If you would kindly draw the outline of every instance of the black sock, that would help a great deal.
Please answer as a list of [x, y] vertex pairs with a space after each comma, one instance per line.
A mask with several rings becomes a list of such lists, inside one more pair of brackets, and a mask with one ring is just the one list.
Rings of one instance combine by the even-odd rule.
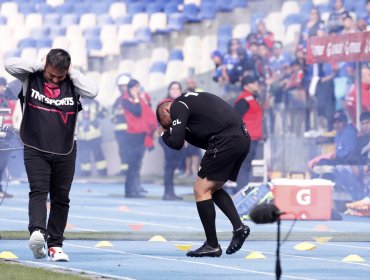
[[215, 248], [218, 246], [218, 241], [216, 231], [216, 227], [215, 222], [216, 214], [214, 204], [212, 199], [207, 199], [209, 200], [205, 200], [197, 202], [196, 203], [200, 219], [201, 219], [206, 236], [208, 245]]
[[212, 194], [212, 198], [214, 202], [227, 217], [233, 225], [233, 229], [236, 230], [240, 228], [241, 228], [242, 224], [241, 220], [233, 202], [231, 198], [227, 192], [222, 189], [219, 189]]

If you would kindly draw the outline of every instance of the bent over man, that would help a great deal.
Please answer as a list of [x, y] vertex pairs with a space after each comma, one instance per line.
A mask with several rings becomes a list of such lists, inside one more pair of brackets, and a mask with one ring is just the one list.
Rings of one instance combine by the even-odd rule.
[[226, 102], [211, 93], [200, 92], [188, 92], [182, 94], [172, 102], [168, 101], [158, 105], [156, 113], [160, 126], [159, 132], [164, 142], [173, 149], [180, 149], [183, 145], [185, 140], [193, 145], [206, 150], [201, 162], [194, 187], [194, 193], [198, 211], [206, 236], [206, 242], [199, 249], [186, 253], [191, 257], [218, 257], [222, 254], [222, 250], [218, 242], [215, 223], [216, 213], [214, 203], [223, 211], [233, 225], [233, 237], [226, 251], [227, 254], [233, 254], [241, 248], [250, 231], [249, 227], [242, 223], [231, 198], [221, 187], [229, 180], [236, 181], [240, 167], [248, 153], [251, 140], [238, 113], [231, 108]]
[[[47, 243], [49, 261], [69, 261], [68, 255], [62, 251], [63, 236], [67, 221], [69, 208], [69, 194], [74, 174], [76, 155], [75, 133], [77, 117], [80, 105], [79, 96], [90, 98], [97, 96], [97, 87], [92, 81], [71, 66], [71, 57], [67, 52], [61, 49], [51, 49], [47, 55], [45, 64], [29, 61], [19, 58], [10, 58], [5, 62], [5, 67], [8, 72], [23, 83], [23, 90], [20, 97], [23, 102], [23, 117], [20, 130], [21, 139], [24, 145], [24, 162], [30, 187], [29, 198], [29, 230], [30, 234], [29, 246], [35, 258], [39, 259], [46, 258], [45, 239]], [[46, 222], [47, 214], [47, 198], [50, 192], [50, 212], [48, 222]]]

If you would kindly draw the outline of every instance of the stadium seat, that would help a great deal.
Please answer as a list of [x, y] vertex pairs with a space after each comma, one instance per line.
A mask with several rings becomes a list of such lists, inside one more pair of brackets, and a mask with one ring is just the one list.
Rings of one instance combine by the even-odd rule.
[[37, 61], [42, 61], [42, 59], [46, 57], [46, 56], [50, 50], [50, 48], [41, 48], [37, 50], [36, 62]]
[[11, 57], [20, 57], [21, 53], [21, 50], [14, 47], [15, 48], [11, 48], [6, 50], [4, 48], [4, 52], [3, 59], [5, 60]]
[[83, 69], [81, 70], [86, 70], [88, 67], [87, 52], [86, 48], [82, 47], [78, 44], [71, 44], [69, 48], [69, 52], [71, 56], [72, 60], [72, 65], [75, 67]]
[[0, 25], [6, 25], [7, 21], [7, 18], [3, 16], [0, 16]]
[[232, 0], [231, 3], [231, 5], [233, 9], [238, 8], [243, 8], [247, 7], [247, 0]]
[[201, 4], [202, 0], [184, 0], [183, 3], [185, 5], [189, 5], [189, 4], [198, 6], [198, 8]]
[[43, 24], [43, 18], [41, 14], [37, 13], [30, 13], [32, 14], [28, 14], [25, 18], [25, 20], [24, 24], [29, 28], [41, 27]]
[[300, 12], [300, 6], [297, 1], [291, 0], [283, 2], [283, 3], [281, 7], [281, 13], [283, 17], [284, 18], [289, 15], [294, 14], [299, 14]]
[[67, 39], [71, 42], [75, 40], [77, 40], [83, 38], [83, 31], [79, 25], [71, 25], [67, 27], [66, 34]]
[[60, 36], [65, 36], [66, 34], [66, 28], [61, 26], [55, 25], [57, 26], [50, 26], [49, 29], [49, 36], [50, 38], [54, 38]]
[[108, 24], [110, 25], [105, 25], [101, 27], [100, 37], [102, 41], [106, 40], [111, 37], [117, 38], [118, 32], [118, 28], [117, 26], [113, 24]]
[[168, 18], [168, 20], [167, 27], [168, 31], [182, 31], [184, 28], [184, 16], [180, 13], [173, 13], [175, 14], [171, 14]]
[[136, 44], [135, 33], [135, 32], [131, 24], [123, 24], [125, 25], [120, 25], [118, 29], [118, 38], [119, 42], [125, 44], [125, 45], [129, 45]]
[[130, 59], [124, 59], [119, 62], [118, 72], [121, 73], [128, 73], [132, 72], [135, 67], [135, 61]]
[[49, 36], [50, 32], [50, 31], [49, 27], [36, 27], [31, 29], [30, 37], [35, 38], [45, 38]]
[[70, 25], [74, 25], [78, 24], [79, 20], [79, 16], [75, 14], [69, 13], [71, 14], [64, 14], [61, 18], [61, 23], [60, 21], [61, 26], [69, 27]]
[[135, 64], [135, 68], [134, 71], [131, 71], [132, 75], [132, 77], [138, 80], [141, 84], [146, 85], [147, 83], [149, 72], [150, 64], [150, 60], [147, 58], [144, 58], [137, 60]]
[[25, 39], [21, 39], [18, 43], [18, 47], [19, 49], [30, 48], [34, 48], [36, 43], [36, 41], [32, 38], [23, 38]]
[[199, 62], [201, 58], [200, 51], [202, 46], [201, 45], [201, 40], [199, 36], [192, 35], [185, 38], [183, 50], [184, 52], [184, 61], [186, 66], [189, 67], [196, 69], [198, 66]]
[[109, 14], [101, 14], [97, 16], [97, 25], [101, 26], [113, 24], [114, 22], [114, 21]]
[[[31, 31], [27, 26], [21, 25], [17, 25], [19, 26], [14, 26], [12, 29], [12, 35], [11, 37], [18, 42], [18, 41], [22, 39], [29, 38], [30, 36]], [[9, 39], [8, 37], [7, 41]], [[4, 41], [6, 41], [5, 39]]]
[[78, 4], [74, 4], [73, 7], [73, 13], [80, 15], [86, 14], [91, 12], [91, 6], [93, 5], [85, 3], [80, 3]]
[[138, 41], [136, 42], [147, 43], [151, 41], [151, 34], [150, 29], [146, 27], [147, 28], [140, 28], [136, 30], [135, 35], [135, 39]]
[[155, 73], [153, 72], [163, 73], [163, 75], [166, 71], [167, 63], [162, 61], [157, 61], [152, 64], [150, 68], [149, 73]]
[[170, 14], [178, 13], [178, 5], [174, 3], [170, 2], [166, 4], [165, 3], [164, 9], [164, 13], [168, 14], [166, 15], [168, 16], [172, 15]]
[[96, 100], [101, 103], [102, 106], [112, 106], [116, 98], [113, 98], [113, 93], [117, 92], [117, 87], [114, 81], [114, 80], [117, 76], [117, 72], [115, 71], [109, 71], [101, 73], [98, 85], [99, 85], [99, 89], [98, 89], [100, 94], [96, 97]]
[[183, 15], [185, 19], [189, 22], [193, 22], [193, 23], [201, 21], [198, 16], [198, 6], [197, 6], [194, 4], [186, 4], [188, 5], [184, 5], [183, 11]]
[[95, 51], [98, 51], [102, 49], [102, 43], [100, 39], [101, 38], [91, 38], [86, 40], [86, 45], [88, 53], [88, 54], [92, 54], [94, 50]]
[[83, 31], [84, 38], [85, 37], [87, 39], [99, 38], [101, 29], [99, 28], [101, 27], [89, 27], [87, 28]]
[[126, 10], [127, 12], [126, 5], [127, 4], [120, 2], [115, 2], [110, 5], [109, 14], [114, 20], [118, 18], [126, 15]]
[[185, 79], [187, 76], [186, 68], [184, 62], [180, 60], [172, 60], [168, 62], [165, 77], [165, 85], [167, 85], [173, 81], [179, 81]]
[[135, 31], [141, 28], [147, 28], [149, 25], [149, 14], [145, 13], [136, 13], [133, 17], [132, 22], [133, 23], [131, 23]]
[[287, 27], [284, 39], [284, 45], [288, 45], [290, 44], [294, 46], [298, 43], [299, 35], [299, 34], [301, 30], [301, 25], [299, 24], [292, 24]]
[[103, 41], [102, 42], [102, 48], [101, 52], [102, 56], [116, 56], [120, 55], [120, 45], [118, 41], [117, 36], [112, 36], [107, 38]]
[[319, 5], [326, 4], [324, 5], [329, 4], [330, 4], [330, 0], [312, 0], [313, 5], [317, 6]]
[[94, 27], [96, 24], [97, 18], [96, 20], [96, 15], [92, 13], [88, 13], [81, 15], [79, 24], [80, 26], [83, 30], [90, 27]]
[[130, 4], [129, 3], [127, 11], [128, 13], [129, 14], [133, 16], [136, 14], [145, 12], [145, 5], [143, 3], [139, 2], [135, 2]]
[[172, 49], [170, 52], [168, 60], [171, 61], [176, 60], [183, 61], [184, 59], [183, 51], [180, 49]]
[[210, 55], [213, 51], [217, 49], [217, 39], [215, 35], [205, 35], [201, 40], [201, 52], [200, 54], [201, 58], [199, 67], [200, 73], [204, 73], [215, 69], [213, 68], [215, 67]]
[[304, 15], [300, 14], [291, 14], [284, 18], [284, 24], [287, 28], [289, 25], [296, 24], [303, 24], [307, 19]]
[[152, 33], [164, 33], [168, 32], [167, 29], [167, 17], [165, 13], [161, 12], [157, 13], [155, 13], [150, 16], [149, 27]]
[[157, 3], [158, 2], [153, 2], [155, 3], [151, 3], [147, 5], [145, 12], [151, 15], [151, 14], [158, 13], [163, 11], [163, 7], [162, 5]]
[[0, 11], [0, 15], [5, 15], [3, 16], [9, 17], [13, 16], [13, 15], [18, 13], [18, 4], [15, 2], [5, 2], [1, 4]]
[[131, 24], [132, 22], [132, 16], [130, 15], [124, 15], [126, 16], [122, 16], [115, 19], [115, 23], [116, 25]]
[[55, 6], [54, 11], [55, 13], [63, 15], [61, 14], [69, 14], [73, 13], [73, 5], [71, 4], [60, 4], [62, 5]]
[[33, 4], [24, 3], [18, 6], [18, 12], [22, 14], [26, 14], [35, 13], [36, 11], [36, 6]]
[[[46, 0], [46, 3], [54, 7], [57, 6], [64, 4], [64, 2], [67, 2], [67, 0]], [[78, 2], [78, 1], [79, 0], [75, 1]]]
[[43, 48], [51, 48], [52, 44], [52, 39], [48, 38], [38, 38], [35, 42], [35, 47], [36, 49]]
[[164, 73], [152, 72], [154, 73], [150, 73], [148, 79], [147, 87], [146, 87], [149, 92], [157, 89], [165, 87], [165, 75]]
[[61, 21], [61, 16], [59, 14], [53, 13], [49, 13], [51, 14], [45, 14], [43, 18], [44, 25], [50, 27], [55, 25], [59, 25]]
[[52, 48], [60, 48], [66, 50], [70, 49], [69, 48], [69, 42], [67, 38], [68, 37], [62, 36], [58, 36], [54, 38], [52, 44]]
[[8, 17], [7, 18], [7, 26], [14, 27], [23, 26], [24, 24], [25, 16], [22, 14], [13, 14], [12, 16]]
[[150, 63], [152, 64], [156, 62], [162, 61], [163, 62], [167, 62], [167, 61], [169, 57], [169, 52], [167, 48], [163, 47], [158, 47], [160, 48], [156, 48], [152, 51], [150, 59]]
[[251, 28], [249, 24], [245, 23], [240, 23], [242, 24], [237, 24], [233, 29], [232, 36], [233, 38], [242, 39], [244, 40], [251, 31]]
[[95, 4], [91, 5], [90, 12], [96, 14], [97, 16], [102, 14], [106, 14], [108, 13], [110, 8], [110, 4], [108, 3], [102, 2], [100, 3], [93, 3]]
[[43, 3], [39, 4], [38, 4], [37, 8], [37, 12], [42, 13], [40, 14], [46, 15], [54, 12], [54, 8], [51, 6], [47, 4]]
[[215, 5], [211, 3], [205, 3], [207, 4], [202, 4], [200, 7], [199, 15], [198, 16], [201, 20], [210, 19], [215, 19], [217, 9]]
[[37, 56], [37, 49], [32, 47], [28, 47], [21, 50], [21, 52], [20, 57], [24, 59], [30, 60], [30, 58], [36, 58]]
[[217, 0], [216, 4], [218, 11], [225, 12], [231, 12], [233, 10], [232, 3], [230, 0], [229, 1], [221, 0]]

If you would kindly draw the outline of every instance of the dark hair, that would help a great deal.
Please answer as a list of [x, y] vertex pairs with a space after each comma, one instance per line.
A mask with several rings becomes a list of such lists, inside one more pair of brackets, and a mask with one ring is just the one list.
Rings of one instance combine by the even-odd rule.
[[138, 80], [134, 79], [132, 79], [128, 82], [127, 87], [129, 90], [139, 84], [140, 84]]
[[68, 52], [62, 49], [51, 49], [47, 55], [46, 58], [46, 65], [51, 66], [51, 67], [63, 70], [68, 70], [68, 69], [70, 66], [71, 62], [71, 58]]
[[167, 91], [169, 95], [169, 92], [172, 86], [175, 84], [179, 85], [180, 90], [182, 93], [182, 87], [181, 83], [176, 81], [172, 81], [169, 85]]
[[[362, 112], [360, 116], [360, 121], [369, 120], [370, 120], [370, 112]], [[369, 1], [370, 3], [370, 0]]]
[[156, 111], [156, 117], [159, 124], [161, 125], [160, 116], [160, 111], [166, 106], [167, 106], [168, 103], [170, 103], [170, 101], [166, 100], [164, 101], [159, 104], [158, 105]]

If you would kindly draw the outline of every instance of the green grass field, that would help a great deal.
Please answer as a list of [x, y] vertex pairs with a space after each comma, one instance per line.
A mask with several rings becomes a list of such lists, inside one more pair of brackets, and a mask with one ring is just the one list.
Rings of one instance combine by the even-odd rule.
[[88, 276], [80, 276], [66, 272], [67, 273], [58, 272], [44, 269], [40, 268], [37, 268], [21, 265], [15, 262], [11, 262], [0, 260], [0, 279], [13, 280], [51, 280], [49, 279], [58, 280], [82, 280], [82, 279], [86, 280]]

